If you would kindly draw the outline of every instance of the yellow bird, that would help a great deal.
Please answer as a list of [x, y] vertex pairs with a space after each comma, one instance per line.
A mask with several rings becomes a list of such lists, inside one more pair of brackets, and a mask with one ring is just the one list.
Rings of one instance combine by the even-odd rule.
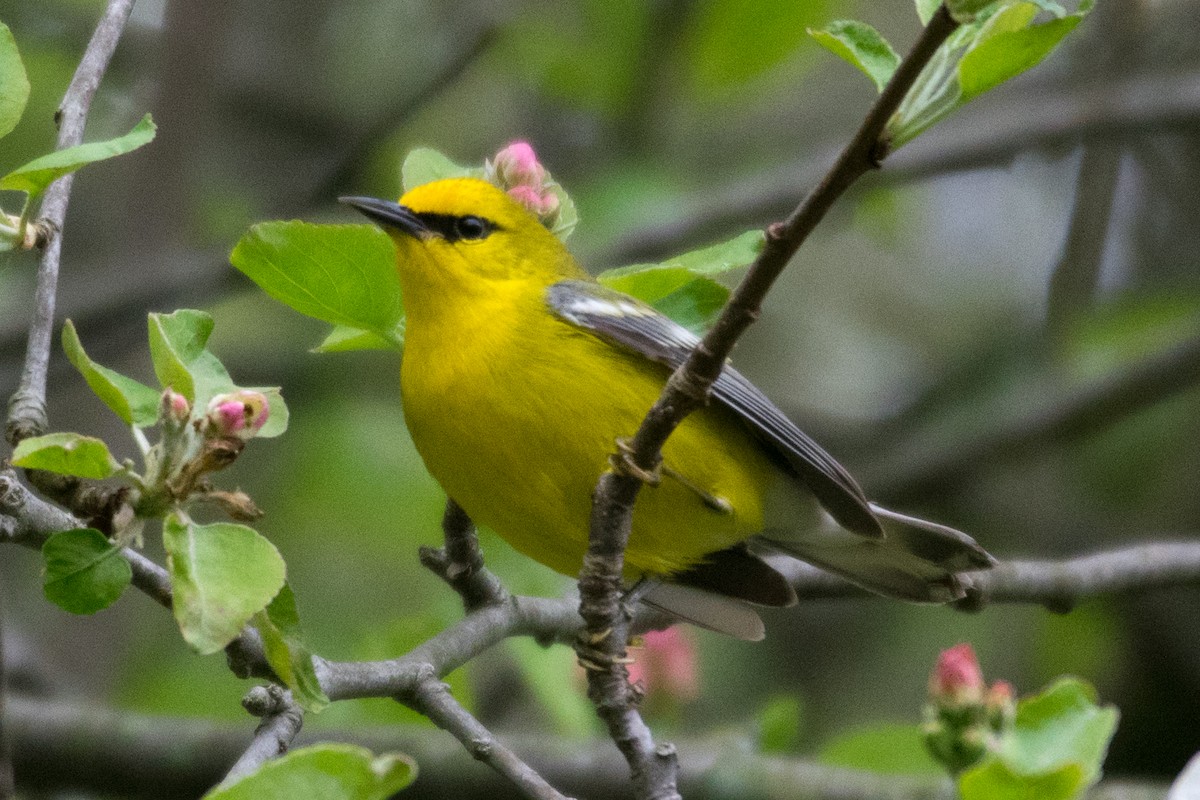
[[[460, 177], [415, 187], [396, 202], [363, 197], [342, 198], [381, 226], [394, 240], [407, 319], [401, 381], [404, 415], [414, 443], [430, 473], [475, 522], [493, 529], [519, 551], [566, 575], [577, 576], [587, 545], [592, 492], [620, 438], [632, 435], [676, 366], [699, 340], [692, 333], [637, 299], [605, 288], [584, 273], [564, 246], [529, 210], [490, 182]], [[994, 560], [969, 537], [951, 528], [894, 513], [869, 502], [852, 477], [733, 368], [727, 367], [712, 389], [713, 402], [687, 418], [664, 446], [661, 482], [643, 489], [636, 504], [626, 558], [627, 580], [651, 579], [641, 599], [692, 622], [748, 639], [762, 638], [762, 623], [746, 603], [781, 607], [795, 602], [794, 591], [762, 556], [782, 553], [817, 565], [878, 593], [920, 602], [947, 602], [963, 596], [966, 571], [990, 567]]]

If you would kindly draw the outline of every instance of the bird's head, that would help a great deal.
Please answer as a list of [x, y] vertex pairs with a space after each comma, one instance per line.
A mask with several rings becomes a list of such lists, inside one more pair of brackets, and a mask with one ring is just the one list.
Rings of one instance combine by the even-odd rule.
[[389, 234], [397, 246], [398, 267], [406, 293], [426, 286], [443, 293], [487, 291], [489, 284], [519, 280], [548, 285], [567, 277], [577, 277], [581, 274], [561, 242], [530, 211], [499, 188], [481, 179], [458, 178], [435, 181], [412, 189], [395, 202], [366, 197], [345, 197], [342, 201], [357, 208]]

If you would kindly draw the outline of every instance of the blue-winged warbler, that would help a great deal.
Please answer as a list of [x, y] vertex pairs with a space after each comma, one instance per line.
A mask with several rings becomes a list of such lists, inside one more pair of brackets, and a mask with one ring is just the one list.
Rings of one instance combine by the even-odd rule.
[[[456, 177], [416, 187], [395, 202], [366, 198], [344, 198], [387, 231], [394, 241], [407, 322], [400, 380], [404, 413], [414, 444], [431, 474], [473, 520], [497, 532], [520, 551], [566, 575], [577, 575], [587, 546], [592, 492], [620, 438], [632, 435], [662, 389], [671, 370], [697, 341], [696, 336], [638, 300], [604, 288], [581, 270], [565, 247], [526, 207], [487, 181]], [[963, 596], [966, 571], [989, 567], [993, 561], [973, 540], [956, 530], [892, 512], [868, 502], [853, 478], [731, 367], [713, 387], [713, 402], [685, 420], [664, 447], [660, 481], [640, 492], [626, 555], [626, 577], [655, 581], [643, 599], [691, 621], [749, 639], [762, 637], [761, 621], [742, 602], [779, 606], [796, 601], [792, 588], [761, 556], [772, 553], [794, 556], [843, 576], [875, 592], [916, 601], [946, 602]]]

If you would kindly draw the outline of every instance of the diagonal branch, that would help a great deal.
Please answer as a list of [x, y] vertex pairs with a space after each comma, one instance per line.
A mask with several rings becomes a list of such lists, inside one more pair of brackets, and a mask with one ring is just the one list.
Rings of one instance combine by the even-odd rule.
[[678, 798], [676, 786], [677, 759], [671, 747], [657, 747], [635, 707], [636, 697], [629, 684], [624, 666], [629, 620], [620, 603], [625, 549], [631, 529], [634, 504], [645, 476], [655, 473], [664, 443], [681, 421], [704, 403], [736, 341], [757, 317], [764, 297], [805, 240], [844, 191], [860, 177], [878, 166], [889, 150], [884, 133], [886, 125], [932, 56], [958, 25], [941, 5], [867, 114], [861, 126], [824, 178], [785, 221], [768, 226], [766, 244], [711, 330], [669, 380], [663, 392], [644, 419], [633, 439], [613, 457], [614, 469], [601, 477], [594, 496], [589, 547], [580, 575], [581, 611], [588, 631], [580, 646], [581, 660], [588, 664], [589, 692], [610, 733], [630, 765], [638, 795], [645, 798]]
[[230, 784], [254, 772], [265, 763], [286, 753], [303, 726], [304, 712], [292, 698], [290, 692], [276, 685], [255, 686], [244, 698], [242, 703], [247, 712], [262, 719], [256, 730], [251, 743], [227, 773], [221, 784]]
[[[6, 436], [10, 444], [44, 433], [48, 427], [45, 399], [61, 251], [62, 235], [74, 174], [68, 174], [55, 181], [46, 191], [41, 207], [41, 224], [50, 231], [39, 269], [25, 362], [19, 386], [9, 402]], [[56, 119], [59, 125], [58, 150], [81, 144], [91, 102], [114, 52], [132, 8], [134, 0], [110, 0], [60, 105]]]

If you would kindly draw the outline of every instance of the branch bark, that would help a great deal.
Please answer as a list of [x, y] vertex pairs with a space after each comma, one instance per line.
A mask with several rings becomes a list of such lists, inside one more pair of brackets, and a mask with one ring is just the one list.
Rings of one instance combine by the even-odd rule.
[[[48, 427], [46, 392], [63, 231], [74, 175], [69, 174], [56, 180], [46, 191], [41, 206], [41, 220], [51, 231], [39, 268], [25, 362], [17, 390], [9, 401], [6, 436], [10, 444], [44, 433]], [[57, 150], [82, 144], [84, 130], [91, 103], [118, 43], [133, 5], [133, 0], [110, 0], [88, 45], [55, 117], [59, 127]]]
[[588, 669], [589, 694], [612, 737], [628, 761], [639, 797], [666, 800], [679, 797], [676, 783], [677, 761], [673, 746], [657, 746], [636, 708], [637, 697], [629, 685], [625, 666], [629, 615], [621, 608], [620, 593], [624, 577], [624, 553], [631, 530], [634, 505], [644, 480], [657, 471], [663, 444], [685, 417], [705, 403], [709, 391], [737, 340], [757, 317], [762, 300], [795, 253], [844, 191], [862, 175], [877, 167], [890, 149], [884, 136], [885, 126], [934, 53], [958, 25], [941, 5], [867, 114], [861, 126], [824, 178], [786, 220], [767, 227], [767, 244], [733, 294], [714, 326], [671, 378], [630, 442], [621, 444], [612, 461], [615, 468], [602, 476], [594, 493], [589, 546], [580, 575], [580, 611], [587, 629], [578, 646], [581, 661]]
[[258, 725], [251, 743], [226, 775], [222, 784], [232, 783], [254, 772], [265, 763], [286, 753], [303, 726], [304, 712], [294, 701], [289, 692], [276, 685], [254, 687], [243, 700], [243, 705], [250, 714], [262, 718], [262, 722]]

